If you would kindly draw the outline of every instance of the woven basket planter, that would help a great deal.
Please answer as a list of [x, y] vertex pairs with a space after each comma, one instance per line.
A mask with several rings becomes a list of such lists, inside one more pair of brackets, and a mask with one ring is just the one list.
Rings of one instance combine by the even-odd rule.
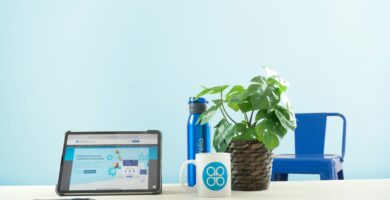
[[227, 152], [231, 153], [231, 163], [232, 185], [232, 190], [245, 191], [258, 191], [267, 189], [270, 181], [270, 177], [272, 168], [272, 152], [267, 149], [263, 144], [256, 141], [234, 141], [228, 146]]

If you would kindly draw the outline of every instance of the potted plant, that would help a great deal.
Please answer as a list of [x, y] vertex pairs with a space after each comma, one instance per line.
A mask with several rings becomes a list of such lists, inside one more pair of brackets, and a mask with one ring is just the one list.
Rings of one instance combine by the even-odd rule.
[[[221, 118], [214, 128], [213, 146], [217, 152], [231, 152], [232, 186], [232, 190], [241, 190], [245, 191], [260, 190], [264, 190], [268, 188], [272, 167], [272, 150], [279, 146], [279, 140], [285, 136], [287, 132], [295, 130], [296, 126], [295, 116], [285, 93], [289, 84], [286, 81], [269, 68], [265, 68], [266, 76], [257, 76], [251, 79], [249, 86], [235, 85], [225, 94], [224, 93], [229, 86], [227, 85], [205, 88], [197, 95], [197, 98], [209, 94], [217, 95], [216, 99], [212, 100], [213, 104], [210, 108], [201, 115], [197, 123], [203, 124], [208, 122], [218, 110], [222, 114]], [[235, 120], [228, 111], [228, 108], [235, 112], [243, 113], [243, 120]]]

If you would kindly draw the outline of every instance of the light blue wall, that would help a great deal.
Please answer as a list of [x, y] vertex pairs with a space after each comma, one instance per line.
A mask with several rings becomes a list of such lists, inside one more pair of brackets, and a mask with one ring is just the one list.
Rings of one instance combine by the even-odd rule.
[[[348, 140], [345, 173], [347, 179], [372, 178], [390, 178], [390, 158], [387, 154], [390, 140], [389, 93], [388, 78], [390, 63], [390, 1], [369, 0], [277, 1], [143, 1], [20, 1], [10, 0], [0, 2], [0, 184], [54, 184], [57, 178], [64, 132], [68, 130], [136, 130], [159, 129], [164, 133], [163, 172], [164, 182], [177, 182], [179, 166], [186, 158], [186, 122], [188, 114], [187, 98], [200, 90], [200, 85], [210, 86], [228, 83], [246, 83], [251, 77], [260, 73], [263, 65], [272, 67], [292, 83], [288, 94], [297, 112], [336, 111], [344, 113], [348, 119]], [[292, 148], [292, 137], [287, 137], [278, 152], [286, 152]], [[339, 150], [339, 143], [328, 142], [327, 149]], [[335, 134], [329, 138], [339, 141]]]

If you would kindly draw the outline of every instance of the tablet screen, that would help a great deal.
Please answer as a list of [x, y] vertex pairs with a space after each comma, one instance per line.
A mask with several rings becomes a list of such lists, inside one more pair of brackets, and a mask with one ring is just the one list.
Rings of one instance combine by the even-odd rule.
[[60, 190], [63, 191], [111, 191], [134, 190], [152, 190], [158, 188], [160, 183], [159, 174], [158, 142], [158, 135], [145, 133], [139, 134], [126, 134], [122, 133], [104, 134], [69, 134], [66, 141], [62, 164]]

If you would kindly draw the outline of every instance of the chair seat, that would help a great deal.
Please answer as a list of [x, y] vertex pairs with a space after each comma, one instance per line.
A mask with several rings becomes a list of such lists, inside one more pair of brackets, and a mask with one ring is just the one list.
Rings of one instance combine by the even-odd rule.
[[273, 173], [282, 173], [313, 174], [320, 174], [329, 169], [335, 169], [337, 173], [338, 171], [342, 170], [342, 160], [341, 156], [332, 154], [314, 155], [305, 155], [285, 154], [275, 155], [273, 161]]
[[275, 158], [282, 159], [284, 158], [289, 159], [293, 158], [294, 159], [337, 159], [341, 160], [341, 156], [334, 154], [320, 154], [322, 155], [312, 154], [299, 155], [293, 154], [279, 154], [274, 156], [274, 160]]

